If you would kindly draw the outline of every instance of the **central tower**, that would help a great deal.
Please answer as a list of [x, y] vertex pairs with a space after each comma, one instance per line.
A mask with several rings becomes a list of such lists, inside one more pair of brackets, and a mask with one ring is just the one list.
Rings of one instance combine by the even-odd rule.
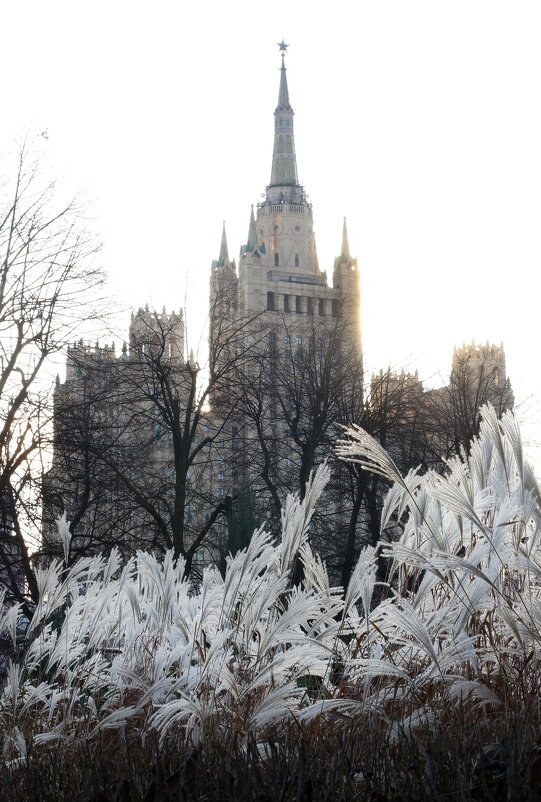
[[298, 178], [294, 132], [294, 112], [290, 102], [285, 59], [287, 44], [280, 43], [281, 61], [278, 100], [274, 113], [274, 140], [270, 180], [261, 202], [252, 207], [246, 244], [241, 247], [238, 272], [235, 263], [228, 258], [224, 231], [219, 259], [213, 262], [211, 277], [211, 305], [216, 302], [218, 292], [228, 291], [233, 296], [236, 315], [253, 317], [263, 313], [270, 313], [266, 325], [275, 329], [281, 325], [306, 327], [314, 325], [313, 317], [326, 318], [347, 317], [360, 355], [360, 292], [357, 262], [350, 254], [345, 219], [343, 228], [340, 255], [336, 258], [332, 275], [332, 288], [328, 285], [327, 274], [319, 268], [313, 225], [312, 207]]
[[[359, 278], [356, 260], [350, 256], [344, 224], [341, 253], [335, 262], [332, 287], [328, 287], [327, 276], [319, 267], [313, 227], [312, 207], [298, 178], [294, 132], [294, 112], [290, 102], [285, 59], [287, 44], [280, 43], [281, 61], [278, 100], [274, 113], [274, 138], [270, 182], [267, 186], [264, 198], [251, 213], [247, 241], [241, 248], [238, 273], [238, 309], [240, 314], [254, 315], [264, 311], [282, 314], [317, 315], [323, 317], [337, 317], [346, 304], [357, 320], [358, 332], [359, 302]], [[213, 282], [223, 285], [224, 280], [230, 282], [232, 277], [224, 275], [219, 260], [213, 264]]]
[[[274, 114], [274, 141], [270, 182], [266, 189], [265, 200], [257, 206], [256, 216], [251, 218], [247, 245], [241, 250], [240, 281], [247, 281], [251, 286], [250, 275], [243, 270], [244, 265], [257, 268], [260, 264], [270, 270], [268, 277], [271, 282], [290, 281], [301, 281], [302, 275], [309, 283], [318, 278], [322, 284], [326, 282], [319, 270], [313, 230], [312, 209], [298, 180], [294, 134], [294, 112], [290, 103], [285, 62], [286, 45], [282, 42], [280, 46], [282, 60], [280, 74], [278, 101]], [[249, 292], [256, 290], [255, 286], [248, 288], [241, 301], [246, 311], [255, 312], [265, 306], [265, 298], [260, 299], [257, 292], [253, 298]]]

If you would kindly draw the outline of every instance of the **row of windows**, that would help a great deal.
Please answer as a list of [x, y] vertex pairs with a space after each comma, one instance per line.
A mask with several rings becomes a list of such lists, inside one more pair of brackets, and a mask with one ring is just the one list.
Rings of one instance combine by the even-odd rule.
[[[327, 315], [327, 301], [323, 298], [320, 299], [308, 297], [306, 300], [306, 310], [308, 314], [314, 315], [317, 309], [318, 315], [323, 317]], [[283, 294], [284, 304], [284, 313], [292, 312], [303, 313], [303, 296], [295, 296]], [[270, 291], [267, 294], [267, 311], [277, 311], [277, 293]], [[338, 317], [339, 306], [338, 305], [338, 300], [332, 298], [331, 305], [331, 314], [333, 318]]]

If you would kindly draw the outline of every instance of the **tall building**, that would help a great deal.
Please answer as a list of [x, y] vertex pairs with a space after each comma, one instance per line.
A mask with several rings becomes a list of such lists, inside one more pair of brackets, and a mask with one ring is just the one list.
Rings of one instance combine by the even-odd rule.
[[346, 583], [359, 545], [367, 538], [376, 543], [380, 537], [379, 520], [384, 482], [333, 458], [333, 445], [348, 423], [363, 425], [388, 448], [404, 471], [421, 463], [429, 467], [460, 449], [476, 429], [479, 404], [496, 399], [502, 411], [513, 403], [502, 349], [486, 345], [455, 350], [450, 385], [427, 393], [416, 375], [381, 373], [364, 389], [360, 317], [360, 279], [357, 261], [350, 253], [346, 219], [330, 282], [318, 262], [311, 203], [298, 179], [294, 127], [285, 63], [286, 44], [280, 43], [281, 63], [270, 177], [262, 202], [251, 208], [246, 243], [241, 246], [238, 264], [230, 258], [224, 224], [218, 258], [211, 264], [209, 304], [209, 361], [204, 370], [186, 353], [183, 314], [141, 310], [132, 317], [128, 342], [119, 354], [111, 347], [75, 345], [68, 352], [66, 379], [55, 391], [54, 462], [45, 482], [44, 540], [55, 551], [55, 518], [64, 508], [73, 525], [75, 552], [106, 549], [115, 542], [128, 554], [141, 546], [159, 551], [171, 547], [191, 565], [220, 560], [224, 550], [242, 546], [257, 524], [279, 525], [281, 504], [287, 492], [304, 493], [311, 472], [325, 457], [332, 461], [332, 477], [313, 523], [315, 542], [339, 582]]
[[339, 416], [340, 400], [354, 375], [359, 400], [362, 396], [359, 270], [350, 252], [344, 219], [340, 252], [333, 265], [331, 286], [318, 263], [311, 206], [298, 179], [294, 134], [294, 112], [290, 102], [285, 63], [286, 45], [282, 42], [278, 101], [274, 114], [274, 141], [269, 182], [263, 200], [250, 214], [247, 241], [241, 248], [238, 267], [230, 257], [224, 227], [218, 257], [211, 266], [208, 392], [201, 404], [194, 390], [202, 375], [185, 353], [183, 317], [141, 309], [132, 317], [128, 342], [119, 355], [110, 347], [75, 345], [69, 350], [65, 383], [57, 387], [54, 461], [44, 486], [46, 495], [45, 534], [49, 544], [55, 540], [54, 516], [66, 507], [68, 519], [75, 520], [75, 547], [103, 548], [107, 542], [127, 542], [130, 530], [138, 533], [133, 543], [166, 547], [175, 539], [165, 531], [182, 528], [182, 550], [195, 543], [193, 558], [215, 559], [220, 542], [232, 531], [237, 497], [256, 506], [260, 517], [277, 509], [287, 490], [303, 490], [311, 470], [329, 448], [329, 430]]

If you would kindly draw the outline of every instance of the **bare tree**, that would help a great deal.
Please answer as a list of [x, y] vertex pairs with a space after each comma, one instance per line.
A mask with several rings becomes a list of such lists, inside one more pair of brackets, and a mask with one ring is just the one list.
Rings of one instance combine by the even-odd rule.
[[[426, 463], [425, 426], [423, 402], [423, 387], [417, 376], [403, 371], [395, 372], [389, 368], [373, 376], [367, 386], [362, 404], [358, 403], [356, 397], [346, 393], [341, 406], [339, 422], [344, 424], [353, 423], [364, 429], [380, 442], [390, 454], [403, 473]], [[347, 462], [342, 465], [340, 485], [336, 490], [348, 498], [347, 514], [343, 521], [344, 532], [340, 541], [340, 552], [335, 558], [342, 586], [346, 587], [361, 547], [368, 544], [376, 545], [381, 537], [380, 531], [381, 511], [385, 494], [389, 488], [389, 483], [380, 476], [365, 470], [353, 462]]]
[[[448, 385], [437, 389], [425, 391], [417, 375], [388, 370], [372, 377], [362, 408], [356, 410], [360, 417], [355, 419], [355, 407], [348, 398], [341, 412], [341, 419], [346, 421], [353, 411], [350, 421], [358, 424], [379, 441], [392, 457], [403, 475], [413, 468], [442, 470], [445, 460], [463, 450], [467, 453], [472, 439], [478, 432], [481, 406], [490, 402], [499, 414], [513, 406], [513, 394], [506, 374], [503, 348], [491, 345], [480, 346], [472, 344], [455, 350], [451, 375]], [[341, 584], [345, 586], [349, 579], [360, 545], [366, 542], [376, 545], [381, 538], [380, 525], [383, 500], [390, 484], [378, 475], [367, 472], [354, 463], [346, 463], [345, 468], [349, 475], [349, 490], [352, 502], [341, 572]], [[358, 527], [357, 511], [359, 517], [364, 519], [364, 527]]]
[[2, 529], [0, 549], [0, 574], [9, 598], [20, 602], [28, 609], [29, 602], [36, 599], [37, 590], [31, 563], [31, 551], [37, 547], [39, 538], [37, 507], [43, 464], [42, 450], [49, 433], [51, 387], [44, 374], [49, 358], [63, 348], [82, 318], [94, 315], [96, 311], [91, 308], [94, 290], [102, 283], [103, 277], [99, 269], [93, 267], [91, 258], [96, 252], [95, 239], [85, 230], [82, 210], [77, 201], [59, 203], [55, 185], [42, 179], [37, 158], [26, 143], [20, 150], [13, 174], [4, 176], [0, 196], [0, 500], [2, 510]]
[[340, 423], [358, 421], [363, 417], [363, 368], [356, 318], [343, 303], [341, 308], [334, 304], [334, 316], [324, 317], [313, 313], [292, 319], [285, 314], [278, 319], [275, 315], [267, 320], [266, 336], [252, 360], [248, 361], [238, 383], [244, 429], [243, 452], [249, 456], [245, 469], [245, 476], [256, 496], [259, 517], [277, 521], [281, 503], [288, 492], [297, 491], [302, 498], [312, 470], [324, 459], [331, 462], [332, 478], [314, 518], [312, 529], [313, 544], [335, 567], [342, 561], [344, 520], [351, 514], [347, 469], [334, 458], [333, 451]]
[[[126, 554], [143, 547], [160, 551], [172, 548], [175, 559], [182, 556], [188, 576], [203, 548], [219, 550], [217, 524], [227, 521], [232, 502], [232, 488], [220, 481], [232, 454], [231, 436], [237, 408], [232, 380], [249, 350], [247, 322], [228, 314], [227, 288], [216, 295], [212, 311], [213, 329], [208, 360], [202, 367], [191, 354], [185, 358], [183, 315], [141, 311], [131, 319], [130, 347], [118, 358], [102, 348], [82, 349], [57, 404], [56, 455], [52, 485], [56, 490], [56, 504], [66, 506], [72, 523], [72, 555], [119, 545]], [[100, 490], [112, 488], [107, 506], [100, 496]]]
[[506, 373], [505, 358], [503, 347], [490, 344], [480, 345], [472, 343], [455, 349], [449, 383], [444, 387], [427, 392], [424, 399], [424, 419], [430, 466], [440, 470], [443, 460], [461, 452], [469, 453], [471, 441], [479, 432], [480, 408], [489, 402], [499, 415], [514, 406], [514, 396]]

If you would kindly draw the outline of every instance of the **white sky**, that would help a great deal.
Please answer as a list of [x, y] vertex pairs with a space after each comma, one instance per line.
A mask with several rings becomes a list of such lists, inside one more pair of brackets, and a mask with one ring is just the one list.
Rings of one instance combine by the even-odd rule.
[[[541, 71], [541, 3], [518, 0], [389, 0], [322, 3], [293, 0], [188, 3], [181, 0], [65, 2], [50, 0], [5, 1], [1, 9], [2, 149], [28, 131], [49, 132], [44, 143], [56, 172], [90, 197], [96, 226], [104, 241], [103, 262], [110, 275], [111, 291], [126, 309], [146, 304], [178, 308], [186, 304], [194, 348], [206, 314], [209, 265], [218, 254], [222, 220], [226, 219], [230, 254], [235, 257], [247, 234], [251, 203], [257, 203], [269, 180], [280, 61], [276, 41], [290, 42], [287, 61], [290, 96], [294, 111], [298, 172], [313, 204], [320, 266], [330, 272], [340, 245], [342, 217], [347, 216], [351, 249], [361, 268], [363, 334], [367, 366], [375, 370], [386, 365], [416, 367], [429, 384], [448, 374], [453, 344], [472, 339], [505, 343], [508, 368], [529, 438], [536, 438], [534, 423], [541, 418], [541, 378], [537, 348], [540, 297], [541, 121], [539, 90]], [[128, 311], [118, 324], [128, 330]]]

